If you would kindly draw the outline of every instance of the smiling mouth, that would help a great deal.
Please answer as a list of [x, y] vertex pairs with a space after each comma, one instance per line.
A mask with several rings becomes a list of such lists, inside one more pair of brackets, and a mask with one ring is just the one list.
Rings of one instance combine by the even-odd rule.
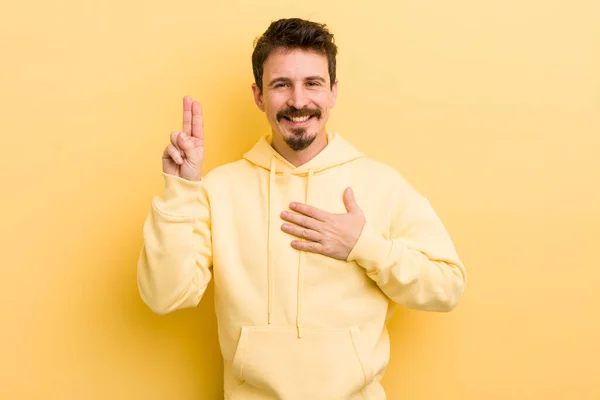
[[283, 119], [285, 120], [287, 124], [295, 126], [307, 124], [308, 122], [314, 118], [314, 116], [310, 115], [312, 116], [296, 117], [290, 117], [284, 116]]

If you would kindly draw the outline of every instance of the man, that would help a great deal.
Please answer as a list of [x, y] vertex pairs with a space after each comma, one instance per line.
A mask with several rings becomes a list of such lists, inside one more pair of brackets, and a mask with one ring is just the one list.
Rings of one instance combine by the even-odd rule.
[[386, 399], [380, 381], [389, 362], [389, 341], [386, 325], [396, 304], [420, 311], [452, 311], [463, 294], [467, 275], [447, 233], [427, 199], [415, 191], [396, 170], [366, 157], [336, 133], [328, 132], [325, 125], [336, 100], [336, 44], [324, 25], [298, 19], [284, 19], [272, 23], [256, 44], [252, 57], [255, 82], [252, 86], [255, 103], [266, 115], [272, 131], [263, 137], [239, 160], [203, 173], [203, 122], [200, 104], [184, 96], [183, 131], [171, 133], [171, 142], [163, 154], [164, 195], [154, 198], [143, 231], [144, 243], [138, 264], [138, 283], [142, 299], [158, 315], [197, 305], [213, 277], [219, 338], [224, 362], [225, 398], [230, 400], [263, 399], [299, 400]]

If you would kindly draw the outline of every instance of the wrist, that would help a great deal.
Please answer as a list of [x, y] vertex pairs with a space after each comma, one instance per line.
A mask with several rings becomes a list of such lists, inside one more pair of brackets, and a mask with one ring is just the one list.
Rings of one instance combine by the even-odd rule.
[[391, 250], [391, 242], [387, 240], [367, 221], [364, 226], [353, 248], [348, 256], [347, 261], [354, 261], [361, 266], [366, 269], [368, 273], [377, 273], [384, 263], [384, 262]]
[[201, 206], [198, 200], [200, 192], [203, 188], [204, 184], [202, 180], [196, 181], [191, 180], [181, 177], [169, 174], [163, 172], [164, 184], [164, 191], [162, 195], [154, 198], [154, 206], [160, 211], [166, 214], [181, 216], [191, 216], [197, 214], [198, 207]]

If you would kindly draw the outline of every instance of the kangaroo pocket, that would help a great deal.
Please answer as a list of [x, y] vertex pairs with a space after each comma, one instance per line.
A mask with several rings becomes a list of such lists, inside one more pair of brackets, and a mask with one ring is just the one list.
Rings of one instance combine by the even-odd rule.
[[367, 384], [370, 377], [365, 362], [359, 328], [335, 329], [302, 329], [302, 338], [298, 338], [296, 328], [278, 327], [242, 327], [241, 334], [232, 364], [233, 372], [236, 376], [239, 384], [231, 395], [231, 400], [246, 398], [255, 398], [251, 395], [263, 395], [284, 400], [293, 399], [313, 400], [362, 398], [361, 391]]

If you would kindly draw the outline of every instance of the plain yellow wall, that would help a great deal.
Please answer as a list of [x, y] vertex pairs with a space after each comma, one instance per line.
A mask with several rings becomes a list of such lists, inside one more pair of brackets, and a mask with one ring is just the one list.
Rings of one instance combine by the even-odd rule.
[[392, 359], [384, 384], [391, 400], [472, 399], [600, 399], [600, 376], [600, 257], [600, 1], [426, 1], [422, 0], [357, 2], [291, 1], [83, 1], [61, 0], [54, 2], [11, 1], [3, 4], [0, 16], [0, 109], [1, 155], [0, 399], [221, 399], [222, 372], [212, 300], [212, 286], [198, 308], [158, 317], [142, 304], [136, 288], [136, 263], [141, 243], [141, 229], [153, 196], [162, 193], [160, 156], [171, 131], [181, 128], [181, 97], [188, 93], [202, 102], [206, 121], [207, 170], [240, 157], [269, 127], [251, 99], [251, 42], [274, 18], [298, 16], [328, 23], [336, 36], [340, 51], [338, 60], [339, 96], [329, 125], [369, 155], [397, 168], [431, 201], [450, 232], [470, 274], [467, 291], [457, 310], [447, 315], [399, 310], [391, 323]]

